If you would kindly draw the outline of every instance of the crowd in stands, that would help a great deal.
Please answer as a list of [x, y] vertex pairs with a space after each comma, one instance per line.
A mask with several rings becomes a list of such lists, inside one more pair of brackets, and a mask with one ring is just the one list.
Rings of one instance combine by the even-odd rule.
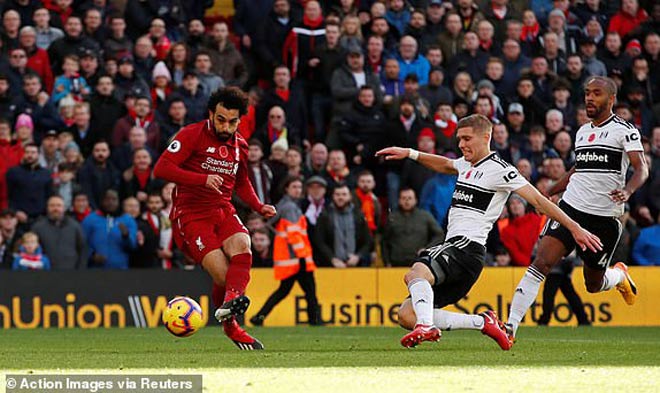
[[[453, 0], [234, 0], [234, 15], [218, 20], [203, 18], [212, 0], [0, 0], [0, 267], [7, 269], [159, 268], [183, 269], [192, 267], [173, 243], [169, 216], [173, 186], [153, 177], [153, 165], [180, 127], [207, 118], [206, 103], [210, 93], [223, 86], [237, 86], [249, 93], [250, 107], [238, 130], [249, 143], [249, 178], [262, 202], [276, 204], [284, 197], [284, 184], [297, 177], [303, 184], [303, 197], [295, 201], [306, 218], [315, 264], [340, 268], [407, 265], [420, 249], [443, 240], [455, 177], [436, 173], [411, 160], [387, 163], [373, 154], [382, 147], [396, 145], [455, 158], [460, 156], [455, 137], [457, 120], [474, 112], [487, 116], [493, 123], [492, 149], [544, 193], [575, 164], [574, 139], [577, 129], [588, 121], [583, 102], [583, 83], [591, 75], [609, 76], [619, 85], [615, 114], [639, 128], [650, 169], [649, 181], [625, 204], [624, 231], [614, 259], [641, 265], [660, 265], [660, 2], [656, 0]], [[520, 198], [512, 197], [488, 239], [488, 263], [498, 266], [527, 266], [534, 255], [536, 241], [546, 219]], [[235, 201], [241, 217], [252, 236], [254, 266], [272, 266], [273, 225]]]

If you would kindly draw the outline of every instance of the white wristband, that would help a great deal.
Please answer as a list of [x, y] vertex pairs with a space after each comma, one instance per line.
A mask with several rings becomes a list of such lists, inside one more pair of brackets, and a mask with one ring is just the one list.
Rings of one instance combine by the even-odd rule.
[[411, 148], [409, 151], [408, 158], [410, 158], [412, 160], [417, 161], [419, 157], [419, 151], [416, 150]]

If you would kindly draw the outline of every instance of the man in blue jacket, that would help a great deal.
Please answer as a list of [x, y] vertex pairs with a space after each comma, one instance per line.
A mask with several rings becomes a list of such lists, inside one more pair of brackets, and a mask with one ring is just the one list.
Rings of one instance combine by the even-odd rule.
[[9, 207], [16, 211], [16, 217], [21, 224], [30, 225], [40, 215], [44, 214], [46, 210], [47, 199], [53, 192], [51, 176], [50, 171], [40, 166], [38, 162], [39, 156], [39, 146], [34, 143], [28, 143], [24, 149], [24, 154], [20, 165], [10, 168], [6, 174]]
[[634, 244], [632, 253], [634, 261], [639, 265], [648, 266], [653, 266], [655, 265], [660, 266], [660, 216], [659, 214], [657, 224], [643, 229], [642, 229]]
[[128, 214], [122, 214], [119, 208], [119, 197], [117, 191], [109, 188], [103, 195], [100, 206], [100, 210], [92, 213], [83, 220], [82, 225], [88, 244], [90, 252], [89, 263], [89, 268], [114, 269], [129, 269], [129, 253], [137, 247], [137, 225], [134, 219]]

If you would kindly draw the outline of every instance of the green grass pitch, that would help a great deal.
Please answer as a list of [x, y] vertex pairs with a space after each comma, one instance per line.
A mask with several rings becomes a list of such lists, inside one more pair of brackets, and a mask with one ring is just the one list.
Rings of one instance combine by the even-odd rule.
[[520, 328], [518, 341], [510, 352], [501, 351], [495, 342], [476, 331], [445, 331], [440, 343], [425, 343], [416, 349], [404, 349], [398, 342], [404, 331], [396, 328], [336, 328], [332, 327], [254, 328], [249, 330], [265, 343], [266, 352], [241, 352], [215, 327], [208, 327], [189, 338], [174, 338], [164, 329], [81, 329], [5, 330], [0, 335], [0, 383], [4, 383], [4, 375], [8, 373], [181, 373], [204, 374], [205, 392], [314, 391], [334, 392], [349, 389], [353, 392], [464, 391], [588, 391], [660, 392], [660, 328]]

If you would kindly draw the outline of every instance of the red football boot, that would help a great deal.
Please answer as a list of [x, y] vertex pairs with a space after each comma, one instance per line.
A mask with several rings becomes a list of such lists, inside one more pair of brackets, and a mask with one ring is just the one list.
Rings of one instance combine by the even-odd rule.
[[508, 334], [503, 322], [500, 321], [494, 311], [490, 310], [479, 314], [484, 318], [484, 325], [481, 332], [496, 341], [502, 350], [508, 350], [512, 347], [513, 343]]
[[258, 340], [249, 335], [237, 322], [235, 318], [231, 317], [223, 322], [223, 328], [225, 333], [228, 338], [234, 342], [239, 349], [244, 350], [263, 350], [264, 348], [263, 344]]
[[430, 341], [435, 342], [439, 341], [441, 337], [441, 333], [440, 329], [432, 325], [425, 325], [417, 324], [413, 330], [409, 333], [404, 336], [401, 340], [402, 345], [407, 348], [411, 348], [416, 346], [422, 342], [426, 341]]

